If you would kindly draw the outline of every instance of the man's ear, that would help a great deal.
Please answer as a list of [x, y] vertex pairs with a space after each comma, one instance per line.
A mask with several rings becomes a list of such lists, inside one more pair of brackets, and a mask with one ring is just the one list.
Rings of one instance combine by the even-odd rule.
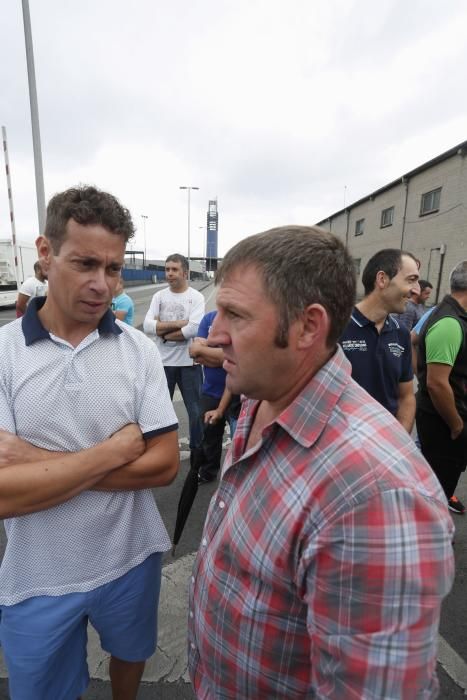
[[389, 280], [388, 276], [385, 272], [381, 270], [377, 272], [375, 280], [375, 289], [385, 289], [387, 286]]
[[304, 310], [300, 319], [300, 325], [297, 340], [297, 349], [307, 350], [319, 343], [323, 342], [325, 343], [329, 333], [330, 325], [330, 321], [328, 313], [324, 307], [320, 304], [311, 304]]
[[52, 247], [50, 242], [45, 236], [41, 235], [35, 241], [38, 257], [42, 262], [44, 266], [46, 272], [48, 272], [51, 258], [53, 254]]

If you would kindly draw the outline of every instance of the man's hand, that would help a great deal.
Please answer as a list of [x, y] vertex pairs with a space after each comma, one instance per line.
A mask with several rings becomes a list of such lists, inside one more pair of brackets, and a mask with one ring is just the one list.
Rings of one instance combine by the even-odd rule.
[[[458, 427], [455, 428], [451, 430], [451, 440], [455, 440], [463, 433], [464, 429], [464, 424], [465, 423], [461, 422]], [[466, 429], [466, 433], [467, 435], [467, 431]]]
[[146, 444], [143, 438], [140, 428], [135, 424], [128, 424], [113, 434], [110, 440], [117, 448], [125, 463], [133, 462], [145, 452]]
[[32, 462], [39, 459], [42, 459], [47, 452], [36, 447], [18, 437], [14, 434], [0, 429], [0, 468], [16, 464]]
[[208, 346], [208, 342], [206, 338], [196, 337], [193, 341], [189, 347], [189, 353], [191, 357], [195, 359], [199, 356], [203, 349], [203, 348]]
[[221, 420], [223, 416], [223, 414], [218, 408], [213, 410], [207, 411], [204, 415], [204, 422], [207, 424], [215, 424]]

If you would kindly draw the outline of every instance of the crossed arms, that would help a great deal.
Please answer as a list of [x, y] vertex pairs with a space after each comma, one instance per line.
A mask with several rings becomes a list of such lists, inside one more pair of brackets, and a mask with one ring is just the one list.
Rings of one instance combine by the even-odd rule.
[[138, 490], [171, 484], [177, 473], [179, 465], [177, 430], [161, 434], [145, 441], [138, 426], [131, 424], [122, 428], [107, 439], [93, 447], [72, 453], [51, 452], [34, 446], [6, 431], [0, 429], [0, 518], [14, 517], [43, 510], [67, 501], [85, 490]]
[[146, 334], [151, 335], [156, 335], [166, 341], [187, 341], [195, 336], [198, 330], [199, 323], [204, 313], [204, 301], [202, 298], [193, 300], [188, 318], [186, 319], [165, 321], [160, 319], [160, 293], [156, 293], [153, 298], [143, 323], [143, 329]]
[[157, 318], [155, 318], [156, 324], [156, 335], [167, 341], [185, 341], [187, 340], [181, 330], [183, 328], [188, 325], [188, 320], [172, 321], [161, 321]]

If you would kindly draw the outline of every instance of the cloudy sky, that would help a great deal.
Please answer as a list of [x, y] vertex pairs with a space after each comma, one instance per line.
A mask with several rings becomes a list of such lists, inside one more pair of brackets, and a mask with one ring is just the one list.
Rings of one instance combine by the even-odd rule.
[[[379, 0], [132, 0], [29, 0], [33, 35], [46, 196], [80, 182], [93, 183], [116, 194], [131, 211], [138, 229], [135, 246], [144, 247], [142, 214], [148, 216], [146, 231], [148, 255], [156, 257], [187, 250], [187, 194], [178, 188], [182, 185], [198, 186], [191, 204], [191, 254], [204, 255], [204, 232], [208, 199], [219, 198], [219, 254], [245, 235], [286, 223], [313, 223], [433, 157], [467, 139], [467, 48], [467, 3], [463, 0]], [[0, 52], [0, 122], [7, 130], [18, 239], [33, 240], [38, 231], [33, 156], [21, 0], [5, 0], [2, 4]], [[0, 166], [0, 237], [11, 236], [4, 163]]]

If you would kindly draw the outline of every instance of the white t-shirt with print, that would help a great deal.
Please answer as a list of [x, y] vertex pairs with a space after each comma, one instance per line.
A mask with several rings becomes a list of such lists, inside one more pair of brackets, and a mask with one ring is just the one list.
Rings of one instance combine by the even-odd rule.
[[[189, 366], [195, 364], [189, 353], [189, 346], [193, 338], [197, 335], [199, 324], [205, 313], [205, 303], [203, 295], [198, 291], [190, 287], [185, 292], [175, 293], [169, 288], [156, 292], [152, 299], [150, 307], [146, 315], [143, 326], [145, 333], [153, 336], [161, 357], [164, 366]], [[157, 323], [157, 319], [164, 322], [171, 321], [188, 320], [188, 324], [181, 329], [185, 341], [169, 341], [163, 342], [163, 339], [156, 335]]]

